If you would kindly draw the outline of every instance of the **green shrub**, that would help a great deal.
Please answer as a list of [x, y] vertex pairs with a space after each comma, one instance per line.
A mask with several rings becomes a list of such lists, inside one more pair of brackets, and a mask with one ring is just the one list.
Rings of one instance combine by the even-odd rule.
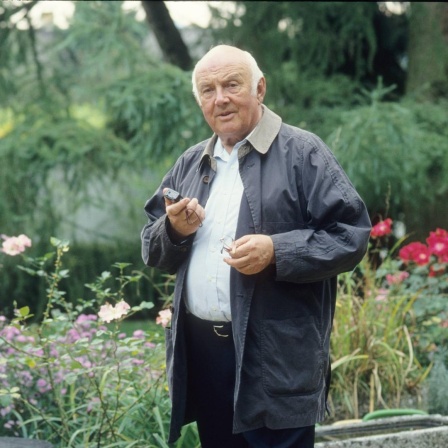
[[[60, 283], [70, 275], [61, 260], [69, 249], [67, 242], [51, 239], [56, 251], [37, 258], [25, 257], [26, 264], [21, 270], [45, 280], [47, 302], [40, 325], [29, 325], [32, 311], [27, 306], [16, 309], [16, 317], [10, 322], [4, 316], [0, 316], [0, 436], [19, 436], [50, 441], [57, 448], [91, 447], [166, 448], [170, 411], [170, 404], [165, 377], [164, 344], [155, 344], [148, 333], [138, 328], [129, 336], [123, 332], [120, 323], [124, 317], [152, 307], [151, 303], [144, 302], [131, 308], [126, 301], [126, 285], [140, 282], [141, 273], [126, 273], [130, 265], [116, 262], [117, 275], [105, 271], [87, 286], [95, 293], [91, 300], [79, 300], [73, 305], [60, 288]], [[198, 446], [197, 435], [194, 425], [184, 429], [183, 434], [176, 446]], [[111, 286], [108, 280], [114, 280]]]
[[341, 113], [342, 125], [327, 139], [341, 164], [367, 204], [372, 217], [393, 215], [406, 222], [410, 231], [419, 231], [421, 236], [432, 228], [444, 226], [448, 217], [446, 208], [440, 205], [448, 203], [448, 152], [445, 147], [448, 136], [448, 104], [429, 104], [421, 105], [409, 102], [389, 103], [379, 101], [384, 91], [378, 89], [372, 93], [372, 105], [355, 108]]
[[[396, 238], [392, 233], [393, 220], [388, 218], [373, 227], [367, 255], [354, 273], [347, 273], [339, 276], [339, 292], [336, 308], [331, 344], [333, 374], [330, 400], [339, 418], [360, 418], [363, 414], [379, 408], [401, 407], [411, 397], [415, 406], [422, 406], [422, 385], [430, 372], [435, 355], [446, 346], [447, 338], [448, 315], [446, 311], [446, 303], [448, 295], [448, 231], [441, 229], [431, 232], [425, 243], [413, 242], [403, 245], [407, 237]], [[430, 383], [430, 395], [434, 393], [435, 378], [444, 382], [444, 366], [438, 366]], [[432, 400], [433, 406], [440, 406], [441, 401]]]
[[448, 415], [448, 367], [447, 369], [448, 359], [446, 360], [446, 355], [442, 352], [436, 359], [428, 380], [428, 406], [429, 412], [436, 414]]

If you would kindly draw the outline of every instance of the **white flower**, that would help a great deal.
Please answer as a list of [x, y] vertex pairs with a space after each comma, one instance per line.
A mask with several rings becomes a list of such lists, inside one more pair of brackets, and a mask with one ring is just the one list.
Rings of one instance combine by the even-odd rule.
[[107, 323], [112, 322], [110, 321], [116, 320], [127, 314], [130, 308], [129, 304], [128, 304], [123, 300], [119, 302], [114, 306], [110, 305], [112, 304], [107, 303], [101, 306], [98, 315], [101, 320]]
[[26, 235], [22, 234], [16, 237], [9, 237], [5, 235], [0, 236], [5, 240], [2, 244], [2, 247], [1, 251], [8, 255], [13, 256], [17, 255], [25, 251], [25, 247], [31, 247], [31, 240]]
[[166, 327], [170, 324], [172, 316], [171, 310], [169, 309], [166, 309], [159, 311], [158, 316], [156, 319], [156, 323], [161, 325], [165, 328]]

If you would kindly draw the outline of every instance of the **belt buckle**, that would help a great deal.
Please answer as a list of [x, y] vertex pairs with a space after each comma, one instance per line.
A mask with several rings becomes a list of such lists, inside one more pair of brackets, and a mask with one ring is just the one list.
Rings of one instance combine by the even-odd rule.
[[229, 334], [220, 334], [218, 330], [224, 328], [224, 325], [213, 325], [213, 330], [214, 332], [217, 336], [226, 338], [229, 337]]

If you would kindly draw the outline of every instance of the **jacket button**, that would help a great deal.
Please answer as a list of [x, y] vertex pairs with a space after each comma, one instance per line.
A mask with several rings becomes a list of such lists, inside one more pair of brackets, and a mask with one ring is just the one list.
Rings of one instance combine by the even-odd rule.
[[202, 181], [204, 184], [208, 184], [209, 182], [209, 176], [204, 176], [202, 180]]

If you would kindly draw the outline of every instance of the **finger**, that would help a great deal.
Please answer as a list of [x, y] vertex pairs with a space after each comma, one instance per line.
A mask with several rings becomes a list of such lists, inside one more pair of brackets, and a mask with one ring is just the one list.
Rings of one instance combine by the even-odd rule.
[[187, 214], [190, 221], [191, 222], [202, 222], [205, 218], [205, 211], [203, 207], [199, 204], [197, 198], [193, 198], [187, 205]]
[[167, 199], [165, 199], [165, 203], [166, 207], [168, 213], [172, 216], [178, 215], [184, 211], [187, 205], [190, 201], [188, 198], [184, 198], [178, 202], [173, 202]]
[[248, 257], [249, 256], [251, 251], [251, 247], [249, 243], [249, 240], [244, 237], [244, 240], [242, 239], [237, 240], [233, 242], [232, 246], [229, 252], [232, 258], [236, 259], [240, 259], [244, 257]]
[[198, 216], [201, 220], [202, 221], [204, 221], [205, 217], [205, 210], [199, 203], [196, 208], [196, 212]]
[[241, 257], [247, 254], [251, 251], [251, 245], [252, 235], [246, 235], [234, 241], [233, 249], [233, 253], [234, 253], [236, 257]]
[[241, 258], [230, 257], [232, 258], [224, 258], [224, 261], [229, 265], [234, 268], [238, 270], [243, 269], [249, 265], [250, 261], [249, 256], [245, 256]]
[[192, 209], [188, 208], [186, 208], [185, 213], [186, 213], [186, 217], [188, 224], [193, 225], [200, 221], [199, 220], [197, 213]]
[[254, 274], [260, 272], [261, 269], [258, 269], [257, 266], [253, 265], [249, 262], [247, 260], [228, 258], [224, 258], [224, 260], [227, 264], [235, 269], [239, 272], [243, 274], [248, 275]]

